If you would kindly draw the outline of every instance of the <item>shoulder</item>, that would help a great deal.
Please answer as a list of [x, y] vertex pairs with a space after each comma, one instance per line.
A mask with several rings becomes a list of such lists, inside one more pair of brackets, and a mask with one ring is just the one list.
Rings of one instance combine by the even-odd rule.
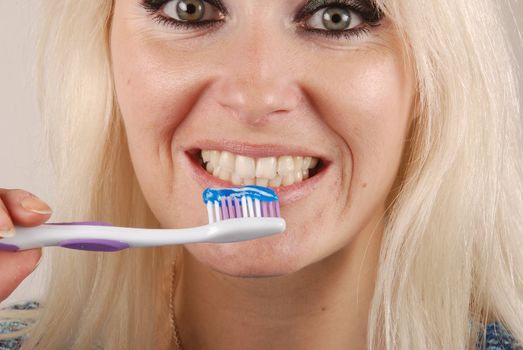
[[[4, 335], [14, 333], [20, 331], [29, 325], [27, 320], [4, 320], [0, 319], [0, 335]], [[11, 350], [20, 348], [24, 339], [23, 335], [14, 338], [8, 339], [0, 339], [0, 350]], [[35, 301], [31, 301], [21, 304], [17, 304], [10, 307], [6, 310], [30, 310], [38, 308], [41, 305]]]
[[492, 322], [487, 325], [485, 329], [485, 343], [479, 341], [477, 348], [479, 350], [523, 350], [522, 346], [517, 344], [514, 338], [511, 334], [501, 323], [497, 322]]

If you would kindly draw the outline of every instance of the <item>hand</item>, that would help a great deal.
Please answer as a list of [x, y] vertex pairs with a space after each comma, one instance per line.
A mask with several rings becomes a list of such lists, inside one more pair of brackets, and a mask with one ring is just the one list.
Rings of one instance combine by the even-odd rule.
[[[3, 237], [15, 234], [14, 229], [14, 225], [30, 227], [38, 226], [46, 222], [51, 217], [51, 210], [48, 205], [43, 202], [35, 196], [23, 190], [13, 190], [0, 188], [0, 244]], [[12, 252], [0, 251], [0, 301], [5, 300], [29, 274], [33, 272], [37, 265], [41, 257], [41, 249], [33, 249], [19, 252]]]

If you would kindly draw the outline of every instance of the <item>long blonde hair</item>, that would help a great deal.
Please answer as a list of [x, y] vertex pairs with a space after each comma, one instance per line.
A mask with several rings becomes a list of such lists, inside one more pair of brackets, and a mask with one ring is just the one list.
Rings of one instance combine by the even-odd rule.
[[[500, 320], [523, 344], [523, 138], [514, 59], [503, 28], [498, 0], [461, 1], [441, 0], [375, 0], [376, 4], [395, 24], [402, 35], [417, 77], [416, 113], [398, 183], [387, 217], [376, 287], [369, 319], [369, 348], [374, 349], [459, 349], [472, 348], [488, 320]], [[63, 205], [57, 209], [65, 220], [99, 220], [125, 226], [159, 227], [148, 207], [137, 184], [127, 149], [126, 139], [112, 83], [109, 38], [113, 1], [99, 0], [45, 0], [39, 59], [41, 105]], [[98, 345], [105, 349], [154, 349], [160, 336], [171, 337], [168, 315], [171, 263], [177, 252], [168, 248], [132, 250], [108, 254], [49, 249], [44, 252], [52, 259], [52, 277], [40, 318], [22, 349], [88, 349]]]

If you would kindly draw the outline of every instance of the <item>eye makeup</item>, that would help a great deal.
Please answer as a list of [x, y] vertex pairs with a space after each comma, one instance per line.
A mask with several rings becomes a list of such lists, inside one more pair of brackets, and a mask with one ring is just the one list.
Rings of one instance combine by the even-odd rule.
[[[330, 39], [339, 40], [346, 39], [344, 40], [362, 38], [371, 31], [372, 27], [378, 27], [383, 17], [382, 13], [377, 9], [371, 1], [367, 0], [309, 0], [298, 12], [293, 21], [298, 24], [297, 29], [300, 32], [307, 35], [318, 35]], [[330, 8], [341, 8], [357, 14], [364, 21], [364, 26], [342, 30], [334, 30], [311, 28], [306, 25], [307, 20], [319, 11], [328, 9]]]
[[163, 6], [173, 0], [142, 0], [140, 4], [145, 10], [151, 14], [154, 21], [160, 24], [168, 27], [172, 27], [178, 30], [186, 31], [190, 30], [211, 28], [216, 27], [216, 25], [224, 22], [223, 18], [229, 13], [223, 5], [220, 0], [202, 0], [206, 5], [214, 7], [220, 14], [220, 19], [211, 19], [195, 21], [185, 21], [172, 18], [159, 13], [163, 7]]
[[[162, 7], [164, 5], [173, 0], [141, 0], [141, 6], [145, 8], [147, 10], [152, 13], [159, 11]], [[228, 13], [227, 9], [224, 7], [220, 0], [204, 0], [204, 1], [217, 8], [219, 11], [225, 15], [229, 14]]]
[[382, 19], [383, 15], [375, 6], [371, 1], [367, 0], [309, 0], [297, 13], [294, 19], [295, 22], [299, 22], [308, 17], [320, 9], [330, 7], [342, 7], [354, 11], [362, 17], [364, 21], [370, 24], [378, 23]]
[[[352, 38], [361, 37], [370, 32], [371, 27], [378, 27], [384, 15], [377, 8], [371, 0], [308, 0], [298, 11], [294, 17], [294, 21], [297, 25], [297, 30], [305, 34], [320, 35], [329, 38], [343, 38], [347, 39]], [[163, 15], [159, 13], [164, 5], [174, 0], [141, 0], [141, 6], [147, 10], [153, 16], [153, 20], [163, 25], [173, 27], [179, 30], [185, 30], [211, 28], [224, 23], [228, 12], [220, 0], [201, 0], [204, 2], [216, 8], [222, 15], [220, 19], [197, 21], [182, 21]], [[364, 21], [364, 26], [343, 30], [332, 30], [313, 28], [308, 27], [306, 23], [307, 19], [311, 17], [320, 10], [330, 8], [342, 8], [357, 14]]]

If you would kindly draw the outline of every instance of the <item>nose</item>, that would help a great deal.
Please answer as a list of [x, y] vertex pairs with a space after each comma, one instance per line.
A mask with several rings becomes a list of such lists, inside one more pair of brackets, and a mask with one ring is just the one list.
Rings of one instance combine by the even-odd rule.
[[222, 78], [215, 88], [219, 91], [217, 100], [220, 105], [228, 109], [236, 116], [246, 122], [253, 125], [264, 124], [279, 113], [291, 112], [298, 106], [300, 99], [300, 94], [298, 89], [292, 82], [276, 77], [266, 77], [262, 79], [245, 79], [238, 76], [232, 77]]
[[285, 46], [275, 35], [271, 35], [259, 29], [245, 32], [225, 49], [223, 70], [213, 85], [213, 94], [217, 102], [231, 113], [250, 125], [263, 125], [279, 115], [293, 112], [301, 102], [302, 96], [292, 64], [293, 60]]

